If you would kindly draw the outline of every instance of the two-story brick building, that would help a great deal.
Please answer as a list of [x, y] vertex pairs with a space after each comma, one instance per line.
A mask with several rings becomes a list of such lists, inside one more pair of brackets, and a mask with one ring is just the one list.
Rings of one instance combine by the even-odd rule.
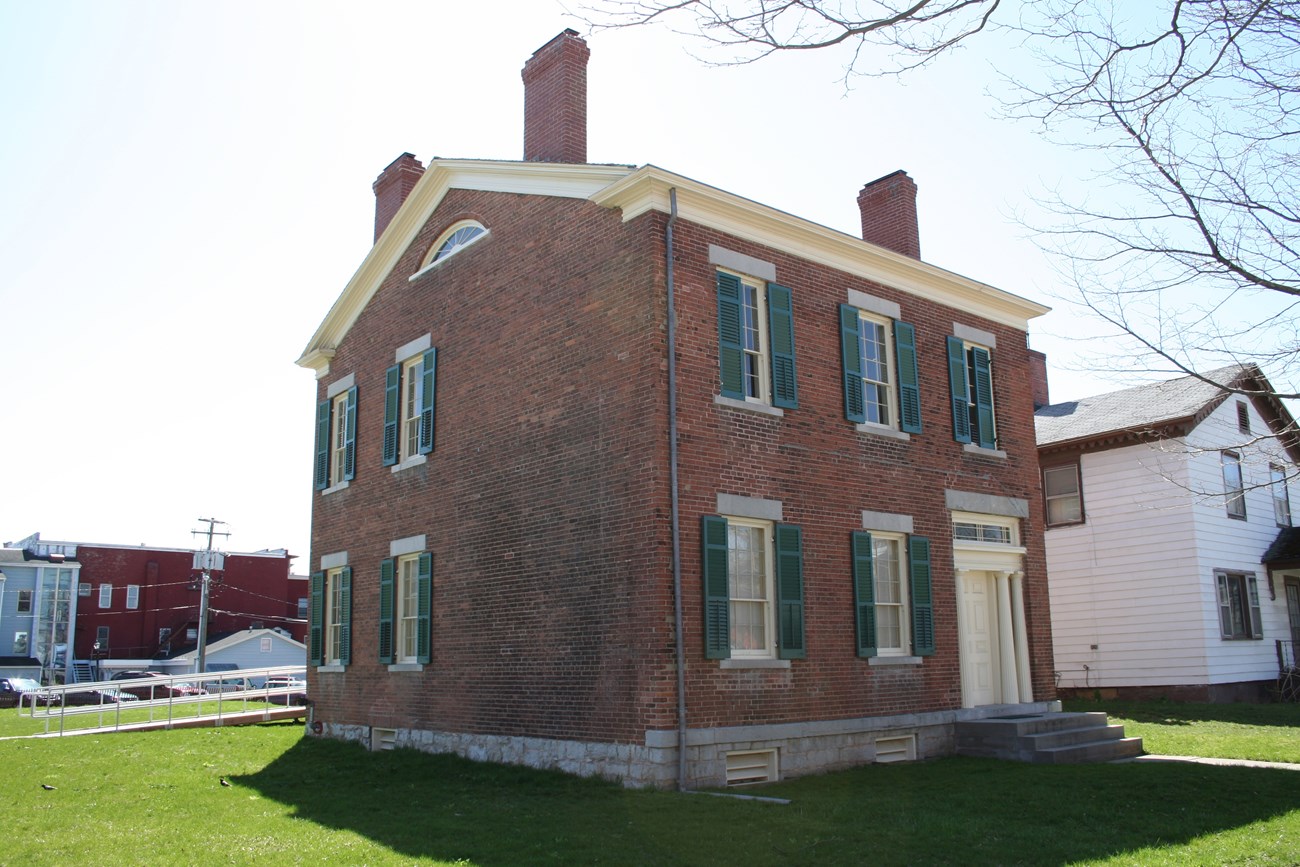
[[853, 237], [659, 168], [586, 163], [586, 42], [566, 30], [525, 64], [525, 154], [521, 162], [398, 157], [376, 180], [376, 243], [299, 358], [318, 378], [309, 686], [316, 731], [381, 747], [394, 744], [621, 778], [634, 785], [717, 784], [950, 752], [955, 720], [1046, 708], [1054, 689], [1026, 324], [1046, 308], [921, 261], [914, 182], [900, 171], [866, 185], [859, 194], [864, 237]]

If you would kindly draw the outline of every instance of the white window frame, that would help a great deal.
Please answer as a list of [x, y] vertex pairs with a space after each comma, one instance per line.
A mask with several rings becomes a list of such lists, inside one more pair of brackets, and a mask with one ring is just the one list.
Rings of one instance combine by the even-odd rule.
[[347, 442], [346, 430], [347, 410], [349, 391], [345, 390], [332, 399], [330, 417], [329, 487], [333, 488], [345, 482]]
[[1273, 502], [1275, 522], [1280, 527], [1292, 527], [1292, 519], [1288, 491], [1286, 470], [1283, 466], [1276, 464], [1269, 464], [1270, 478], [1270, 490]]
[[980, 440], [979, 432], [976, 378], [973, 349], [977, 348], [986, 352], [989, 358], [990, 408], [992, 419], [992, 440], [996, 448], [1001, 445], [998, 433], [998, 417], [995, 382], [995, 350], [994, 346], [963, 339], [963, 351], [965, 359], [967, 386], [967, 412], [971, 435], [971, 444], [977, 447]]
[[[774, 522], [727, 515], [728, 545], [728, 557], [729, 643], [732, 659], [776, 659], [775, 572]], [[735, 567], [738, 556], [733, 545], [735, 539], [734, 530], [759, 531], [759, 548], [762, 554], [761, 579], [764, 596], [737, 596], [737, 581], [739, 570]], [[759, 622], [763, 631], [762, 646], [738, 647], [736, 639], [739, 620], [736, 613], [738, 605], [757, 605], [761, 608]]]
[[421, 414], [424, 403], [423, 388], [423, 352], [401, 361], [401, 385], [399, 423], [399, 464], [419, 455], [419, 435]]
[[412, 553], [399, 556], [395, 565], [394, 596], [394, 659], [397, 664], [407, 664], [418, 663], [419, 589], [419, 565], [420, 553]]
[[[886, 317], [872, 314], [859, 309], [859, 349], [863, 374], [863, 401], [867, 425], [899, 430], [899, 418], [895, 360], [894, 355], [894, 321]], [[883, 336], [880, 342], [884, 352], [883, 366], [884, 380], [868, 377], [867, 340], [869, 330], [874, 334], [877, 328]], [[879, 400], [873, 401], [870, 396], [873, 389], [878, 389], [884, 392], [883, 407], [888, 420], [872, 419], [872, 407], [883, 405]]]
[[[490, 231], [481, 223], [472, 219], [465, 219], [456, 222], [446, 229], [430, 247], [419, 268], [408, 280], [414, 280], [448, 259], [487, 237]], [[475, 228], [478, 233], [471, 233]]]
[[[876, 619], [876, 647], [878, 656], [911, 656], [911, 637], [910, 633], [911, 615], [910, 609], [911, 593], [907, 554], [907, 538], [904, 534], [871, 530], [873, 586], [873, 596]], [[891, 547], [895, 573], [890, 578], [896, 583], [896, 601], [882, 601], [882, 568], [881, 547]], [[896, 645], [886, 643], [883, 637], [882, 614], [890, 611], [896, 612], [898, 619], [898, 641]]]
[[323, 622], [324, 626], [323, 658], [322, 665], [341, 665], [341, 610], [342, 594], [341, 579], [344, 567], [336, 567], [326, 571], [325, 577]]
[[[1220, 569], [1214, 571], [1222, 640], [1262, 640], [1261, 608], [1259, 599], [1257, 578], [1254, 573]], [[1236, 628], [1236, 620], [1240, 620], [1241, 630]]]
[[27, 656], [30, 652], [30, 633], [27, 631], [14, 631], [13, 648], [13, 655], [18, 656]]
[[[1078, 524], [1084, 522], [1081, 482], [1081, 469], [1079, 463], [1070, 463], [1042, 467], [1046, 527], [1051, 527]], [[1067, 470], [1074, 484], [1072, 491], [1054, 493], [1050, 492], [1049, 476], [1058, 477]], [[1074, 510], [1063, 517], [1053, 517], [1053, 507], [1059, 504], [1066, 504], [1067, 510], [1069, 501], [1074, 501]]]
[[1226, 450], [1221, 452], [1221, 466], [1224, 485], [1225, 506], [1227, 515], [1232, 519], [1247, 520], [1244, 484], [1244, 477], [1241, 458], [1238, 453]]
[[[741, 282], [741, 306], [742, 388], [745, 401], [772, 406], [769, 321], [767, 313], [767, 281], [738, 271], [719, 267], [718, 271], [735, 276]], [[749, 320], [752, 311], [754, 327], [750, 329]], [[751, 332], [755, 340], [752, 346], [750, 339]], [[753, 304], [749, 304], [751, 292]], [[755, 390], [751, 394], [751, 384]]]
[[102, 583], [99, 585], [98, 604], [98, 609], [105, 609], [111, 608], [112, 602], [112, 595], [113, 585], [110, 583]]
[[127, 585], [126, 594], [126, 609], [139, 609], [139, 603], [140, 585]]

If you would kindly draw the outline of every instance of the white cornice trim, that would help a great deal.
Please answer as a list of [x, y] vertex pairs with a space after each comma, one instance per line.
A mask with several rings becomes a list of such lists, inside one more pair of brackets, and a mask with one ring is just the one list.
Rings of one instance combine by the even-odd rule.
[[434, 159], [426, 170], [323, 320], [298, 360], [298, 365], [316, 370], [318, 378], [327, 372], [329, 358], [435, 209], [450, 190], [458, 189], [586, 199], [631, 171], [633, 167], [555, 163], [477, 160], [444, 160]]
[[826, 227], [647, 164], [592, 195], [594, 203], [622, 209], [624, 222], [651, 210], [670, 212], [669, 189], [677, 189], [678, 217], [853, 274], [896, 289], [1026, 331], [1029, 320], [1050, 311], [1048, 307]]

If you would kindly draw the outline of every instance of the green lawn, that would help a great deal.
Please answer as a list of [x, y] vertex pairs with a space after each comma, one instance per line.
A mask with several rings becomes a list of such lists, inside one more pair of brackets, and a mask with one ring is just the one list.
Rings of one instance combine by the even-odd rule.
[[1167, 755], [1233, 758], [1294, 763], [1300, 763], [1300, 704], [1213, 704], [1170, 702], [1069, 701], [1065, 703], [1065, 710], [1078, 711], [1100, 710], [1109, 714], [1112, 722], [1123, 723], [1126, 735], [1142, 737], [1146, 752]]
[[957, 758], [915, 764], [874, 766], [744, 790], [791, 800], [789, 805], [696, 794], [626, 790], [616, 784], [404, 751], [370, 753], [354, 745], [303, 737], [300, 724], [0, 741], [6, 783], [0, 801], [7, 837], [1, 862], [17, 864], [289, 864], [296, 863], [517, 865], [521, 864], [778, 865], [817, 864], [1206, 864], [1294, 865], [1300, 857], [1300, 772], [1166, 763], [1051, 767]]

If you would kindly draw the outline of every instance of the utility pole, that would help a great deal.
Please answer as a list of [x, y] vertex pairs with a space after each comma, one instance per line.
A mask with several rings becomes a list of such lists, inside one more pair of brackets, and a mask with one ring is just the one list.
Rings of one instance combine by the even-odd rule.
[[201, 588], [200, 617], [198, 630], [196, 674], [206, 673], [206, 638], [209, 609], [211, 574], [214, 562], [213, 535], [229, 536], [229, 532], [217, 532], [214, 527], [218, 524], [225, 525], [225, 522], [212, 518], [198, 518], [197, 521], [209, 524], [206, 530], [193, 530], [192, 534], [207, 534], [207, 544], [205, 552], [196, 552], [195, 560], [201, 569]]

